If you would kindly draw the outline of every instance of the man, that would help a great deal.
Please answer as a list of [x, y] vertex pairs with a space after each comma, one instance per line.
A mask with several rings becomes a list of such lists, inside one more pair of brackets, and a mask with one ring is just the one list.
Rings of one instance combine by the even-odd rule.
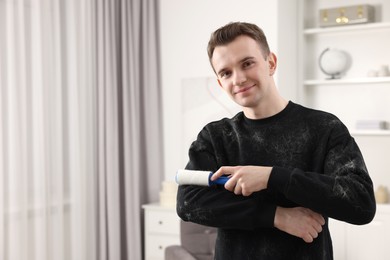
[[231, 99], [242, 107], [242, 111], [232, 118], [209, 123], [201, 131], [189, 151], [189, 161], [186, 168], [193, 170], [207, 170], [215, 172], [212, 179], [225, 175], [229, 176], [229, 181], [222, 187], [203, 187], [192, 185], [179, 186], [177, 201], [177, 213], [184, 220], [219, 228], [214, 258], [223, 260], [232, 259], [267, 259], [271, 260], [286, 259], [333, 259], [332, 243], [328, 227], [328, 217], [355, 224], [367, 224], [374, 218], [376, 207], [372, 183], [359, 148], [342, 122], [334, 115], [321, 111], [310, 109], [286, 100], [279, 93], [273, 78], [277, 65], [276, 55], [270, 51], [266, 38], [262, 30], [253, 24], [237, 22], [228, 24], [215, 31], [211, 36], [208, 47], [209, 60], [217, 77], [219, 84]]

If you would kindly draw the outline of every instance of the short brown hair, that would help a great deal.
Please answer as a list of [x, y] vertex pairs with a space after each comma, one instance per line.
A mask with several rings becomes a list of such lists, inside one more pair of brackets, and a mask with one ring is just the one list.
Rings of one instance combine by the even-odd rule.
[[207, 50], [210, 62], [210, 64], [213, 55], [214, 49], [218, 46], [229, 44], [239, 36], [244, 35], [248, 36], [253, 39], [259, 44], [262, 51], [265, 59], [267, 58], [270, 52], [269, 46], [265, 35], [262, 29], [260, 29], [257, 25], [249, 23], [241, 22], [232, 22], [218, 29], [212, 33], [208, 45]]

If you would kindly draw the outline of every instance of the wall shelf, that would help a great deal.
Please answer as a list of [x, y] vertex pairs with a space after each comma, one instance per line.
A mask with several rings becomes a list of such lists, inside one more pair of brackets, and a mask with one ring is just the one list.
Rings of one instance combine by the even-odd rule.
[[304, 35], [312, 35], [329, 33], [348, 32], [354, 32], [352, 31], [360, 32], [363, 30], [367, 30], [386, 29], [390, 29], [390, 23], [386, 22], [381, 22], [383, 23], [372, 23], [357, 25], [348, 25], [336, 27], [313, 28], [305, 29], [303, 32]]
[[337, 79], [329, 80], [331, 79], [311, 80], [305, 80], [304, 83], [305, 86], [324, 85], [339, 85], [358, 84], [362, 84], [383, 83], [390, 83], [390, 77], [366, 77], [362, 78], [355, 78]]
[[390, 136], [390, 130], [351, 130], [351, 135], [354, 136]]

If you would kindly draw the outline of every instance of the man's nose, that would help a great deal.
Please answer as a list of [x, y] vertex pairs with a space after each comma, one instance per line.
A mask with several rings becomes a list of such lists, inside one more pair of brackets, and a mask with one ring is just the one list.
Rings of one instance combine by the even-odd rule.
[[234, 71], [233, 80], [233, 84], [239, 86], [240, 86], [246, 82], [246, 78], [245, 73], [244, 73], [241, 71], [236, 71], [235, 73]]

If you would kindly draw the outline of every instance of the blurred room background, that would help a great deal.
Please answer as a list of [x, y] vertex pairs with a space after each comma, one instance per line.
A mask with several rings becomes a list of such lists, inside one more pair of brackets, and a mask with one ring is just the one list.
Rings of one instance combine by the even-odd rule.
[[[231, 117], [239, 110], [222, 94], [216, 82], [205, 51], [211, 31], [231, 21], [256, 22], [265, 32], [272, 50], [278, 57], [277, 84], [283, 96], [295, 102], [334, 113], [344, 121], [360, 145], [376, 188], [390, 186], [388, 158], [390, 151], [389, 127], [366, 127], [365, 122], [381, 125], [390, 121], [390, 75], [380, 74], [390, 63], [390, 0], [367, 1], [363, 0], [274, 0], [219, 0], [207, 1], [185, 0], [0, 0], [0, 260], [114, 260], [161, 259], [166, 246], [180, 241], [174, 199], [162, 202], [162, 190], [173, 183], [177, 169], [185, 167], [189, 145], [206, 122], [224, 117]], [[390, 253], [385, 241], [390, 230], [390, 205], [383, 203], [378, 208], [378, 218], [371, 224], [360, 229], [335, 222], [333, 230], [336, 260], [388, 259]], [[333, 29], [319, 27], [319, 9], [370, 3], [375, 11], [374, 21], [369, 24]], [[341, 79], [329, 82], [318, 66], [318, 57], [326, 47], [343, 49], [352, 56], [351, 67]], [[157, 231], [149, 227], [158, 226]]]

